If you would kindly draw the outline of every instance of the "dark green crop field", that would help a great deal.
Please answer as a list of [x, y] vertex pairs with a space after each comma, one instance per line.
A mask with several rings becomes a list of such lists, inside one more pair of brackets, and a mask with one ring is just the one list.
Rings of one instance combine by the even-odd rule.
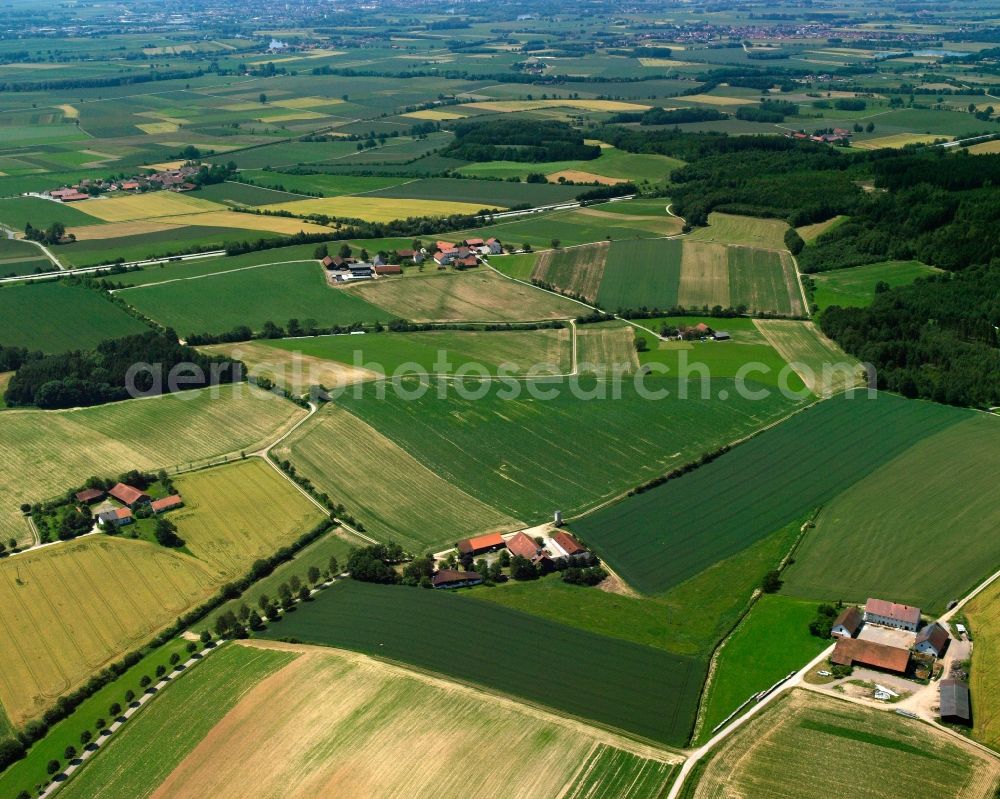
[[670, 308], [677, 305], [682, 253], [682, 240], [651, 239], [647, 240], [625, 240], [613, 242], [607, 255], [604, 274], [597, 297], [601, 306], [609, 310], [648, 307]]
[[805, 410], [698, 470], [572, 523], [573, 530], [600, 552], [625, 580], [644, 593], [663, 592], [797, 518], [814, 510], [927, 436], [969, 417], [970, 412], [884, 394], [869, 400], [861, 392], [854, 398], [837, 397]]
[[[513, 517], [527, 521], [542, 521], [557, 509], [570, 516], [681, 465], [781, 418], [797, 406], [774, 390], [758, 402], [738, 396], [731, 379], [679, 382], [672, 378], [646, 378], [649, 394], [640, 391], [633, 379], [623, 379], [617, 399], [612, 382], [588, 377], [517, 383], [514, 389], [501, 383], [468, 385], [463, 397], [451, 383], [442, 399], [435, 387], [429, 387], [413, 399], [389, 389], [384, 399], [376, 399], [379, 387], [371, 384], [346, 393], [338, 402], [454, 485]], [[416, 392], [417, 385], [404, 382], [404, 388]]]
[[436, 591], [344, 581], [328, 589], [262, 633], [263, 638], [289, 639], [349, 649], [408, 664], [480, 685], [669, 745], [682, 746], [691, 733], [705, 662], [569, 627], [489, 603]]
[[[56, 221], [68, 226], [84, 226], [96, 224], [102, 224], [102, 220], [83, 212], [72, 205], [34, 197], [19, 197], [15, 198], [0, 199], [0, 222], [19, 231], [23, 230], [28, 222], [36, 228], [44, 229]], [[56, 189], [57, 185], [50, 187]]]

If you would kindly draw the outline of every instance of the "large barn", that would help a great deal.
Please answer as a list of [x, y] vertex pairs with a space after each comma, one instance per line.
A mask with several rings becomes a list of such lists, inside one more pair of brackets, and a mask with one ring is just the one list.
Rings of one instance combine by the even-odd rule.
[[916, 632], [920, 622], [921, 613], [919, 608], [875, 598], [869, 598], [865, 606], [864, 617], [864, 622]]

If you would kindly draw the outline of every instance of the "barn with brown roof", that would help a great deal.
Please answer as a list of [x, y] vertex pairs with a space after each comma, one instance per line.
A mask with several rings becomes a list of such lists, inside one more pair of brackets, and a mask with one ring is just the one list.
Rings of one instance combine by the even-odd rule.
[[441, 569], [431, 579], [432, 587], [445, 589], [465, 587], [479, 584], [483, 582], [482, 577], [477, 572], [446, 569]]
[[587, 549], [580, 544], [571, 534], [562, 530], [558, 530], [551, 538], [554, 544], [568, 557], [572, 558], [587, 554]]
[[501, 533], [494, 533], [486, 534], [461, 540], [456, 543], [456, 549], [463, 555], [477, 555], [496, 550], [504, 547], [505, 543]]
[[548, 557], [543, 548], [533, 539], [522, 531], [517, 533], [507, 540], [506, 545], [512, 555], [522, 557], [534, 563], [547, 559]]
[[178, 508], [183, 506], [183, 501], [181, 495], [170, 495], [170, 496], [155, 500], [149, 504], [154, 513], [159, 513]]
[[104, 490], [93, 488], [89, 488], [76, 493], [74, 497], [77, 503], [88, 505], [92, 504], [104, 498], [105, 494]]
[[118, 483], [108, 491], [109, 495], [123, 504], [131, 508], [138, 504], [150, 501], [149, 495], [142, 491], [131, 486], [122, 483]]
[[914, 644], [914, 650], [922, 654], [929, 654], [937, 658], [941, 656], [948, 645], [950, 638], [948, 631], [940, 624], [934, 622], [923, 629], [918, 635]]
[[889, 646], [872, 641], [850, 638], [841, 638], [837, 643], [833, 652], [830, 657], [830, 661], [835, 664], [848, 666], [857, 665], [901, 674], [906, 672], [909, 664], [910, 654], [909, 650]]
[[860, 610], [855, 606], [851, 606], [844, 609], [835, 620], [831, 630], [831, 635], [836, 637], [851, 638], [855, 636], [862, 625], [863, 621], [863, 616]]

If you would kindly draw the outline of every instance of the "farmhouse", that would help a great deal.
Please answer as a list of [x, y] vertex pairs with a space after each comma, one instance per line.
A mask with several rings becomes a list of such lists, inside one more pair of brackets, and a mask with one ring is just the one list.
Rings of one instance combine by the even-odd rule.
[[920, 609], [875, 598], [869, 598], [865, 606], [864, 621], [870, 623], [916, 632], [920, 619]]
[[183, 501], [181, 495], [172, 495], [167, 497], [155, 500], [149, 504], [154, 513], [160, 513], [175, 509], [183, 506]]
[[501, 254], [503, 251], [502, 244], [498, 239], [491, 237], [486, 242], [485, 246], [489, 248], [490, 254]]
[[434, 253], [433, 257], [435, 262], [442, 266], [450, 264], [458, 257], [458, 250], [455, 248], [444, 250], [439, 250]]
[[137, 505], [149, 502], [150, 498], [149, 495], [131, 486], [122, 483], [118, 483], [107, 492], [110, 496], [130, 508], [134, 508]]
[[941, 679], [940, 684], [940, 691], [939, 714], [942, 721], [950, 723], [969, 725], [971, 721], [970, 698], [968, 683], [953, 679]]
[[930, 654], [937, 658], [941, 656], [948, 645], [950, 637], [946, 629], [941, 625], [935, 622], [925, 627], [918, 635], [914, 645], [915, 652], [926, 654]]
[[906, 672], [909, 662], [910, 654], [909, 650], [889, 646], [872, 641], [850, 638], [839, 638], [830, 659], [832, 663], [845, 666], [860, 665], [882, 670], [901, 674]]
[[539, 546], [532, 538], [523, 532], [518, 532], [506, 541], [506, 546], [512, 555], [522, 557], [534, 563], [538, 563], [545, 560], [550, 560], [543, 547]]
[[476, 555], [497, 550], [505, 547], [505, 542], [500, 533], [492, 533], [461, 540], [456, 543], [456, 549], [463, 555]]
[[127, 508], [118, 508], [102, 512], [98, 516], [98, 524], [102, 526], [109, 526], [118, 527], [133, 523], [133, 516], [131, 511]]
[[441, 588], [445, 589], [465, 587], [479, 584], [483, 582], [481, 575], [475, 572], [444, 569], [438, 571], [431, 579], [431, 583], [435, 589]]
[[86, 489], [76, 493], [74, 497], [77, 503], [86, 505], [90, 505], [104, 498], [105, 492], [100, 489], [90, 488], [92, 489]]
[[327, 269], [332, 269], [335, 264], [335, 259], [329, 256], [324, 257], [321, 262], [323, 267]]
[[550, 538], [558, 554], [570, 558], [576, 558], [587, 554], [587, 549], [580, 544], [572, 535], [565, 531], [560, 530]]
[[473, 255], [469, 255], [455, 260], [456, 267], [462, 269], [476, 267], [479, 263], [478, 259]]
[[853, 638], [857, 633], [863, 622], [863, 617], [861, 612], [855, 605], [844, 609], [836, 619], [831, 630], [831, 635], [836, 637], [845, 638]]

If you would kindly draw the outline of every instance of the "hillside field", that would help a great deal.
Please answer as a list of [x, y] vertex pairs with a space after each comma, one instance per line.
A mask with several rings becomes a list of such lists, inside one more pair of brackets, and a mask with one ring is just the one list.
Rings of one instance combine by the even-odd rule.
[[[596, 796], [651, 799], [659, 794], [675, 767], [668, 755], [465, 686], [418, 674], [354, 653], [276, 643], [270, 646], [302, 653], [295, 660], [248, 691], [231, 712], [213, 727], [156, 789], [156, 799], [174, 799], [207, 790], [223, 799], [257, 795], [279, 795], [293, 799], [326, 795], [369, 796], [459, 797], [471, 794], [519, 796], [541, 795]], [[503, 749], [505, 756], [532, 762], [532, 769], [498, 769], [493, 759], [481, 757], [482, 751]], [[268, 763], [268, 769], [246, 768], [248, 763]], [[252, 652], [269, 645], [262, 642], [245, 647]], [[438, 756], [446, 746], [448, 758]]]
[[385, 310], [390, 315], [416, 322], [442, 321], [447, 322], [475, 321], [492, 322], [534, 321], [571, 318], [580, 314], [581, 305], [515, 282], [480, 267], [471, 271], [408, 276], [402, 279], [368, 282], [348, 289], [347, 293]]
[[777, 352], [794, 368], [802, 380], [815, 395], [828, 397], [864, 383], [864, 369], [856, 359], [842, 351], [835, 343], [824, 335], [811, 321], [754, 319], [754, 323], [757, 329]]
[[389, 314], [365, 301], [356, 293], [327, 285], [323, 270], [315, 261], [303, 261], [243, 270], [122, 290], [117, 295], [144, 314], [176, 330], [182, 336], [198, 333], [224, 333], [242, 324], [259, 331], [267, 320], [284, 327], [289, 318], [314, 319], [320, 325], [347, 325], [357, 322], [388, 321]]
[[697, 786], [684, 792], [690, 799], [712, 799], [723, 796], [752, 796], [756, 799], [811, 799], [817, 796], [836, 796], [842, 799], [907, 799], [918, 793], [962, 799], [986, 799], [993, 796], [1000, 777], [1000, 768], [996, 761], [917, 722], [891, 714], [796, 690], [785, 696], [721, 744], [702, 771]]
[[660, 593], [788, 523], [807, 514], [923, 439], [969, 417], [966, 411], [879, 394], [878, 398], [833, 398], [794, 415], [695, 471], [571, 522], [572, 529], [591, 544], [627, 582], [643, 593]]
[[83, 684], [94, 673], [129, 650], [136, 649], [160, 629], [213, 593], [220, 581], [209, 569], [192, 558], [146, 542], [109, 538], [102, 533], [90, 537], [0, 560], [0, 603], [11, 611], [0, 620], [0, 648], [6, 653], [4, 669], [0, 673], [0, 700], [12, 722], [19, 726], [53, 705], [57, 697]]
[[484, 208], [504, 210], [506, 206], [496, 202], [458, 202], [447, 200], [382, 197], [367, 195], [362, 197], [353, 196], [301, 199], [264, 206], [265, 210], [281, 212], [286, 211], [299, 216], [320, 214], [335, 218], [360, 219], [370, 222], [385, 222], [412, 217], [442, 217], [461, 214], [474, 215]]
[[[557, 508], [568, 517], [712, 450], [724, 442], [743, 436], [787, 414], [795, 404], [774, 392], [756, 401], [738, 395], [731, 380], [677, 382], [668, 378], [643, 378], [646, 391], [640, 391], [631, 378], [620, 383], [586, 377], [537, 380], [508, 386], [499, 383], [444, 386], [444, 397], [409, 380], [400, 384], [413, 397], [388, 389], [384, 400], [373, 401], [378, 388], [369, 384], [347, 393], [337, 402], [442, 478], [506, 514], [527, 522], [547, 520]], [[729, 392], [729, 400], [718, 399], [720, 391]]]
[[531, 280], [539, 280], [552, 285], [563, 291], [580, 296], [592, 303], [597, 297], [604, 273], [604, 269], [609, 247], [607, 242], [561, 250], [549, 250], [538, 256], [530, 276]]
[[324, 519], [324, 514], [273, 468], [259, 458], [251, 458], [222, 466], [181, 475], [173, 483], [183, 498], [184, 507], [171, 513], [169, 518], [177, 525], [178, 533], [192, 553], [221, 579], [232, 579], [245, 573], [255, 560], [268, 556], [310, 530]]
[[815, 284], [813, 299], [820, 309], [833, 305], [845, 307], [861, 307], [870, 305], [874, 297], [876, 284], [885, 283], [892, 287], [910, 284], [918, 278], [939, 273], [941, 271], [917, 261], [890, 261], [813, 274], [809, 276]]
[[18, 510], [20, 503], [46, 500], [84, 482], [91, 475], [114, 476], [134, 468], [152, 470], [196, 464], [226, 454], [255, 448], [304, 415], [302, 410], [290, 403], [242, 384], [228, 386], [141, 400], [133, 400], [71, 411], [3, 411], [0, 439], [6, 458], [0, 466], [0, 538], [24, 537], [28, 530]]
[[[681, 746], [689, 735], [704, 669], [701, 661], [586, 632], [486, 603], [437, 591], [345, 581], [334, 586], [261, 634], [266, 638], [294, 637], [304, 642], [349, 649], [408, 664], [479, 685], [663, 744]], [[459, 625], [462, 629], [461, 646], [445, 645]]]
[[99, 795], [104, 799], [144, 799], [154, 795], [158, 786], [249, 691], [295, 659], [295, 653], [229, 644], [181, 677], [102, 747], [102, 752], [60, 790], [60, 796], [70, 799], [83, 799]]
[[1000, 675], [995, 668], [1000, 652], [1000, 580], [993, 583], [971, 601], [963, 611], [968, 620], [968, 626], [975, 639], [972, 657], [972, 667], [969, 680], [973, 719], [973, 734], [976, 739], [995, 749], [1000, 745]]
[[67, 285], [60, 282], [40, 282], [29, 284], [0, 286], [0, 344], [27, 348], [52, 353], [61, 353], [76, 349], [93, 347], [102, 340], [146, 332], [151, 328], [118, 307], [96, 291]]
[[[989, 487], [991, 466], [1000, 447], [1000, 420], [989, 415], [950, 410], [959, 422], [927, 436], [828, 502], [818, 516], [815, 529], [808, 532], [786, 575], [785, 592], [795, 596], [820, 600], [864, 601], [870, 595], [885, 595], [935, 614], [944, 611], [948, 602], [961, 597], [993, 571], [1000, 558], [1000, 540], [994, 533], [1000, 523], [1000, 511]], [[942, 562], [927, 558], [929, 549], [946, 545], [949, 555]], [[892, 549], [892, 559], [868, 557], [872, 549]], [[839, 565], [834, 571], [828, 567], [834, 558]]]
[[316, 417], [300, 428], [274, 451], [278, 457], [289, 459], [300, 473], [312, 480], [319, 489], [345, 505], [350, 513], [363, 523], [370, 534], [381, 540], [394, 540], [420, 555], [429, 547], [441, 548], [464, 536], [482, 532], [516, 529], [521, 525], [516, 519], [485, 504], [473, 493], [467, 493], [446, 480], [369, 425], [335, 404], [327, 404]]
[[626, 240], [614, 242], [608, 252], [597, 299], [601, 306], [609, 310], [648, 307], [670, 308], [677, 305], [683, 243], [679, 240]]
[[691, 240], [707, 241], [785, 251], [784, 234], [788, 227], [787, 223], [781, 220], [742, 216], [717, 212], [711, 212], [708, 226], [695, 229], [690, 235]]

